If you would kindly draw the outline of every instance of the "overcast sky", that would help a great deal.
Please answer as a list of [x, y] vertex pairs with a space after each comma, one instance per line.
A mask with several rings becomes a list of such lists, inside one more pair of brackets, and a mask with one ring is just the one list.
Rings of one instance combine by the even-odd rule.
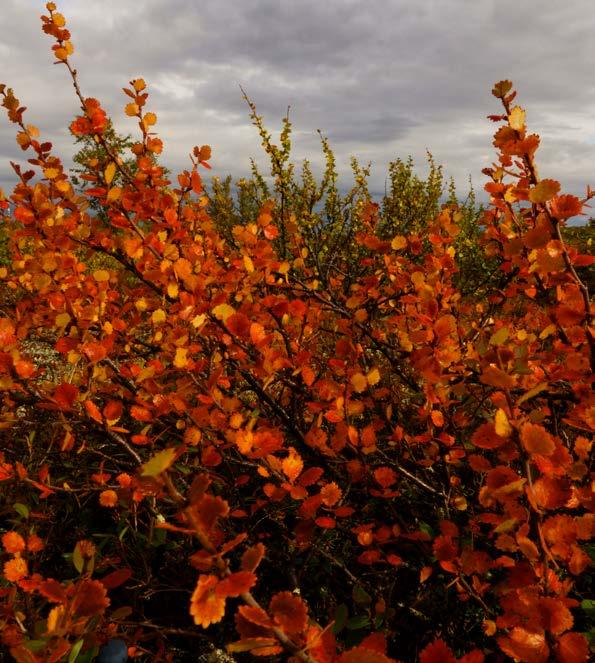
[[[99, 98], [121, 132], [135, 132], [135, 123], [122, 112], [126, 99], [120, 88], [141, 75], [149, 84], [149, 108], [158, 114], [157, 129], [165, 143], [164, 164], [176, 171], [187, 166], [191, 146], [208, 143], [213, 147], [212, 174], [248, 175], [250, 155], [265, 163], [257, 132], [251, 124], [238, 84], [243, 86], [276, 137], [288, 105], [293, 122], [295, 161], [307, 157], [315, 164], [321, 163], [317, 128], [328, 137], [348, 186], [349, 155], [372, 162], [371, 189], [383, 193], [388, 162], [412, 154], [419, 175], [427, 174], [426, 148], [430, 150], [448, 178], [453, 175], [461, 198], [467, 193], [469, 174], [481, 200], [486, 179], [481, 170], [495, 158], [491, 137], [496, 126], [485, 117], [501, 110], [490, 92], [495, 81], [510, 78], [518, 91], [518, 102], [526, 109], [529, 131], [540, 133], [542, 146], [537, 154], [540, 176], [560, 179], [564, 192], [583, 196], [587, 184], [595, 185], [595, 5], [589, 0], [154, 0], [56, 0], [71, 30], [83, 94]], [[45, 3], [37, 0], [0, 0], [0, 80], [10, 85], [27, 108], [27, 121], [39, 127], [68, 165], [74, 151], [67, 127], [79, 109], [64, 66], [52, 65], [51, 39], [41, 32], [39, 17]], [[0, 184], [7, 194], [12, 180], [8, 160], [25, 160], [14, 139], [15, 130], [2, 111], [0, 122]]]

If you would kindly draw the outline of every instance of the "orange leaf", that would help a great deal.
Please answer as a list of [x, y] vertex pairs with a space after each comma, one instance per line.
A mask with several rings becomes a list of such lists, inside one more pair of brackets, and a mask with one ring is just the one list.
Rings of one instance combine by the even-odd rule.
[[424, 582], [431, 576], [433, 572], [433, 568], [430, 566], [426, 566], [421, 569], [420, 574], [420, 583]]
[[342, 495], [342, 491], [339, 487], [335, 482], [332, 482], [327, 484], [321, 489], [320, 494], [322, 499], [322, 503], [329, 507], [333, 506], [340, 500]]
[[281, 646], [277, 644], [276, 638], [266, 637], [253, 637], [249, 638], [242, 638], [241, 640], [231, 643], [226, 646], [226, 650], [231, 653], [249, 652], [256, 656], [272, 656], [281, 653], [283, 650]]
[[553, 216], [559, 219], [566, 219], [580, 214], [582, 209], [582, 204], [576, 196], [570, 195], [563, 195], [559, 196], [555, 196], [550, 203], [550, 210]]
[[368, 387], [368, 382], [365, 376], [361, 373], [356, 373], [351, 376], [350, 381], [353, 388], [356, 393], [360, 393], [365, 391]]
[[28, 570], [27, 563], [22, 557], [15, 557], [6, 562], [3, 567], [4, 578], [10, 582], [15, 582], [28, 575]]
[[212, 529], [220, 517], [225, 517], [229, 512], [229, 506], [228, 502], [218, 496], [214, 496], [206, 493], [198, 502], [192, 506], [203, 528], [208, 532]]
[[24, 538], [18, 533], [14, 531], [9, 531], [2, 535], [2, 544], [6, 552], [13, 554], [18, 553], [24, 551], [26, 546]]
[[271, 600], [269, 607], [269, 613], [273, 615], [274, 620], [278, 623], [285, 632], [289, 634], [300, 634], [306, 629], [308, 612], [306, 606], [301, 598], [289, 592], [281, 592], [274, 595]]
[[490, 365], [483, 370], [480, 379], [482, 383], [495, 387], [499, 389], [504, 389], [508, 390], [513, 388], [516, 383], [516, 378], [506, 373], [494, 365]]
[[548, 659], [549, 653], [549, 649], [546, 643], [545, 637], [542, 632], [533, 632], [520, 627], [514, 627], [507, 636], [502, 636], [497, 639], [498, 644], [500, 648], [504, 653], [518, 661], [522, 661], [528, 663], [545, 663]]
[[147, 422], [152, 421], [153, 417], [151, 413], [147, 408], [140, 406], [136, 405], [132, 405], [130, 409], [130, 413], [132, 417], [138, 421]]
[[87, 400], [83, 403], [88, 414], [92, 419], [101, 424], [103, 423], [103, 418], [99, 409], [95, 403], [91, 400]]
[[262, 543], [258, 543], [244, 551], [242, 556], [240, 565], [243, 570], [248, 571], [255, 571], [265, 554], [265, 547]]
[[255, 584], [257, 579], [254, 573], [250, 571], [242, 571], [233, 573], [217, 584], [216, 591], [217, 596], [225, 598], [230, 597], [236, 597], [250, 590]]
[[238, 613], [245, 619], [252, 623], [265, 628], [271, 628], [275, 625], [266, 611], [259, 607], [244, 605], [238, 608]]
[[494, 423], [485, 423], [480, 426], [473, 434], [471, 438], [473, 445], [479, 448], [489, 450], [496, 449], [506, 443], [506, 439], [497, 434]]
[[105, 507], [114, 507], [117, 505], [118, 499], [117, 493], [113, 490], [105, 490], [100, 493], [99, 500], [100, 504]]
[[521, 434], [521, 440], [525, 449], [529, 454], [550, 455], [555, 451], [555, 443], [554, 438], [541, 426], [536, 424], [526, 423], [522, 425]]
[[216, 575], [200, 575], [197, 585], [192, 595], [190, 605], [190, 615], [193, 617], [195, 624], [206, 628], [213, 623], [217, 623], [223, 618], [225, 611], [225, 598], [217, 595], [215, 589], [219, 581]]

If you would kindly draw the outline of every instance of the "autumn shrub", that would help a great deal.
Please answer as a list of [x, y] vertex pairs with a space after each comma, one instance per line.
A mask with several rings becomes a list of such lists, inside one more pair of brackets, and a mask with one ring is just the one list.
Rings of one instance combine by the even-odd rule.
[[[104, 642], [124, 639], [133, 658], [158, 661], [196, 660], [196, 645], [211, 639], [237, 657], [258, 656], [303, 663], [479, 662], [487, 660], [582, 663], [589, 658], [592, 497], [590, 463], [595, 406], [591, 387], [595, 353], [589, 292], [578, 272], [594, 260], [565, 242], [562, 228], [593, 198], [561, 194], [558, 181], [538, 178], [535, 157], [540, 138], [530, 133], [510, 81], [498, 82], [492, 92], [503, 105], [494, 139], [496, 162], [485, 171], [490, 202], [474, 229], [460, 206], [425, 197], [429, 211], [406, 222], [397, 200], [404, 164], [394, 165], [395, 194], [376, 204], [366, 192], [364, 172], [356, 164], [356, 191], [344, 217], [333, 194], [321, 198], [331, 211], [327, 225], [318, 222], [305, 186], [297, 191], [283, 173], [286, 152], [273, 153], [278, 167], [277, 192], [215, 221], [200, 177], [212, 156], [210, 146], [194, 147], [189, 167], [170, 181], [157, 159], [163, 148], [142, 78], [125, 87], [127, 115], [138, 118], [139, 137], [130, 147], [135, 166], [120, 158], [106, 137], [110, 122], [97, 99], [83, 97], [71, 59], [74, 49], [64, 19], [51, 1], [42, 20], [56, 59], [71, 75], [82, 109], [69, 128], [76, 136], [92, 136], [104, 151], [83, 164], [85, 188], [80, 192], [11, 89], [0, 85], [0, 95], [29, 166], [13, 165], [19, 183], [2, 206], [10, 259], [0, 270], [3, 289], [16, 295], [3, 304], [0, 322], [2, 568], [0, 630], [3, 647], [18, 663], [93, 661]], [[477, 291], [466, 290], [459, 261], [473, 255]], [[460, 246], [461, 226], [472, 244]], [[338, 247], [329, 247], [326, 232], [333, 233]], [[260, 186], [257, 170], [248, 189]], [[37, 353], [41, 337], [48, 352]]]

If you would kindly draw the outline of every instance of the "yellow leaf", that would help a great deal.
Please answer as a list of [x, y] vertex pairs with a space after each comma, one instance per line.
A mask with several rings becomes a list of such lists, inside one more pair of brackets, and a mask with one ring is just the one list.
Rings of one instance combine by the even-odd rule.
[[173, 299], [177, 298], [178, 297], [179, 289], [178, 284], [174, 282], [170, 282], [168, 285], [167, 290], [168, 296]]
[[495, 346], [499, 346], [503, 344], [507, 339], [509, 335], [509, 331], [507, 327], [502, 327], [492, 335], [490, 339], [489, 344]]
[[496, 434], [500, 436], [505, 438], [509, 437], [512, 432], [512, 428], [510, 424], [507, 416], [504, 410], [500, 408], [496, 413], [495, 420], [495, 428]]
[[484, 620], [482, 625], [484, 633], [488, 636], [492, 636], [496, 633], [497, 629], [497, 627], [496, 623], [492, 620]]
[[59, 605], [51, 609], [48, 615], [47, 620], [47, 635], [52, 634], [57, 631], [58, 626], [62, 619], [64, 615], [66, 609], [64, 605]]
[[154, 125], [157, 121], [157, 117], [155, 113], [151, 112], [147, 112], [149, 113], [146, 113], [143, 119], [145, 126], [150, 126]]
[[525, 111], [519, 106], [515, 106], [510, 113], [508, 120], [509, 120], [509, 126], [513, 129], [518, 131], [522, 131], [525, 126]]
[[504, 198], [506, 202], [513, 203], [517, 201], [518, 197], [517, 192], [513, 185], [510, 185], [506, 190], [504, 196]]
[[244, 265], [246, 269], [247, 272], [251, 273], [255, 270], [253, 262], [249, 256], [245, 255], [244, 254], [243, 259]]
[[368, 385], [368, 382], [365, 376], [361, 373], [356, 373], [352, 375], [350, 381], [352, 385], [355, 392], [360, 393], [366, 390]]
[[104, 282], [109, 281], [110, 277], [110, 275], [109, 271], [105, 270], [96, 270], [93, 274], [93, 278], [98, 282]]
[[560, 183], [551, 179], [545, 179], [540, 181], [537, 185], [531, 188], [528, 195], [529, 199], [532, 203], [544, 203], [553, 198], [560, 190]]
[[139, 78], [132, 81], [132, 84], [134, 88], [137, 93], [140, 92], [145, 89], [146, 85], [144, 79], [140, 78]]
[[289, 449], [289, 454], [282, 462], [282, 470], [292, 484], [297, 479], [301, 472], [304, 464], [300, 455], [292, 448]]
[[104, 177], [107, 184], [111, 184], [116, 172], [116, 165], [114, 162], [110, 162], [105, 169], [104, 173]]
[[186, 348], [177, 348], [175, 353], [174, 362], [173, 362], [175, 367], [181, 369], [185, 367], [188, 363], [188, 359], [187, 355], [188, 349]]
[[198, 329], [200, 327], [205, 323], [206, 319], [206, 315], [203, 313], [204, 314], [197, 315], [193, 318], [191, 322], [194, 327]]
[[166, 319], [166, 315], [165, 311], [161, 309], [158, 309], [153, 312], [152, 316], [152, 320], [153, 324], [159, 324], [165, 321]]
[[71, 317], [68, 313], [65, 312], [58, 314], [55, 319], [55, 322], [56, 326], [61, 327], [65, 327], [70, 322], [71, 318]]
[[374, 368], [370, 370], [366, 376], [367, 381], [370, 386], [373, 386], [377, 384], [380, 380], [380, 373], [378, 369], [379, 368], [374, 367]]
[[45, 168], [43, 172], [46, 178], [51, 180], [56, 178], [60, 174], [60, 170], [56, 168]]
[[401, 250], [407, 247], [407, 241], [405, 237], [403, 236], [395, 236], [391, 242], [391, 248], [394, 250]]
[[136, 103], [132, 102], [128, 103], [125, 107], [125, 111], [126, 115], [133, 117], [138, 115], [139, 111], [139, 107]]
[[172, 465], [174, 461], [176, 453], [176, 448], [167, 448], [158, 453], [141, 466], [141, 476], [155, 477], [162, 473]]
[[524, 393], [517, 401], [517, 406], [528, 400], [532, 398], [543, 391], [548, 388], [549, 384], [546, 382], [542, 382], [537, 385], [530, 390]]
[[224, 303], [214, 307], [212, 310], [213, 315], [218, 319], [224, 322], [226, 321], [228, 317], [229, 317], [235, 313], [235, 309], [228, 304]]
[[539, 338], [542, 340], [553, 334], [557, 331], [557, 328], [555, 324], [550, 324], [542, 330], [543, 331], [539, 334]]
[[123, 190], [119, 187], [112, 187], [108, 192], [107, 196], [107, 200], [108, 202], [112, 202], [117, 200], [121, 197], [122, 191]]

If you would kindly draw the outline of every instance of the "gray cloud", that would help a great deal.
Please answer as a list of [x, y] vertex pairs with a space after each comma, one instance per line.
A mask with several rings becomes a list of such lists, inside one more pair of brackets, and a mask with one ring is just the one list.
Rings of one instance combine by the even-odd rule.
[[[250, 155], [266, 163], [238, 85], [245, 88], [270, 130], [276, 132], [290, 104], [296, 162], [307, 156], [315, 167], [322, 165], [316, 129], [320, 128], [334, 147], [341, 172], [348, 176], [351, 153], [373, 163], [371, 189], [382, 192], [388, 161], [411, 154], [421, 175], [427, 172], [425, 149], [429, 149], [448, 177], [453, 176], [462, 197], [467, 191], [469, 174], [478, 193], [486, 180], [481, 171], [495, 156], [491, 141], [495, 126], [484, 116], [500, 111], [490, 92], [494, 81], [510, 77], [519, 91], [519, 103], [526, 108], [529, 128], [542, 136], [542, 147], [538, 153], [541, 174], [559, 179], [565, 191], [581, 195], [592, 178], [595, 149], [595, 88], [592, 84], [595, 17], [590, 0], [561, 3], [557, 0], [367, 0], [242, 0], [145, 0], [141, 3], [130, 0], [64, 0], [58, 3], [71, 29], [76, 50], [74, 59], [85, 95], [99, 97], [122, 132], [135, 131], [134, 123], [121, 111], [126, 101], [120, 89], [133, 77], [144, 76], [151, 92], [150, 105], [160, 118], [157, 127], [166, 144], [165, 164], [175, 171], [187, 166], [187, 155], [194, 143], [213, 145], [213, 174], [247, 175]], [[40, 31], [39, 13], [43, 3], [3, 0], [0, 37], [3, 77], [29, 109], [27, 119], [50, 137], [66, 162], [74, 152], [67, 128], [78, 108], [64, 67], [51, 66], [50, 39]], [[12, 179], [7, 160], [24, 157], [14, 140], [14, 128], [0, 119], [0, 186], [9, 189]]]

